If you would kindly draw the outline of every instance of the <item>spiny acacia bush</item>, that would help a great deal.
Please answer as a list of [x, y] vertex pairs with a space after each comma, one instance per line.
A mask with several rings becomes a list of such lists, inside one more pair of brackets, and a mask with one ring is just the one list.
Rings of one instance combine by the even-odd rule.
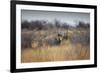
[[[45, 30], [46, 31], [50, 31], [48, 33], [52, 30], [50, 29], [55, 29], [53, 30], [57, 31], [57, 29], [63, 30], [67, 30], [67, 31], [71, 29], [72, 29], [73, 33], [70, 37], [66, 36], [65, 38], [69, 39], [69, 41], [70, 39], [72, 43], [80, 43], [84, 45], [84, 44], [88, 44], [86, 45], [90, 44], [90, 24], [88, 23], [86, 23], [79, 21], [78, 25], [76, 27], [70, 26], [72, 25], [64, 22], [61, 22], [55, 19], [54, 22], [52, 22], [41, 20], [36, 20], [29, 22], [25, 20], [26, 21], [22, 21], [21, 26], [22, 31], [21, 34], [21, 47], [24, 48], [31, 48], [32, 41], [33, 43], [34, 41], [33, 40], [37, 38], [38, 41], [40, 41], [42, 36], [39, 31]], [[49, 34], [46, 33], [42, 39], [43, 39], [47, 36], [49, 36]], [[38, 32], [40, 34], [35, 34], [35, 32]], [[56, 34], [56, 33], [57, 32], [51, 34], [51, 35]], [[35, 29], [37, 31], [34, 32]], [[68, 31], [67, 34], [69, 34]], [[55, 38], [50, 39], [52, 40], [53, 39]], [[51, 42], [53, 41], [49, 41]]]
[[24, 21], [22, 21], [21, 26], [22, 29], [34, 30], [35, 29], [40, 30], [44, 29], [43, 30], [47, 29], [46, 30], [50, 28], [61, 28], [68, 29], [69, 25], [67, 23], [63, 22], [63, 23], [57, 20], [54, 20], [54, 22], [45, 21], [41, 20], [36, 20], [29, 22], [26, 20]]

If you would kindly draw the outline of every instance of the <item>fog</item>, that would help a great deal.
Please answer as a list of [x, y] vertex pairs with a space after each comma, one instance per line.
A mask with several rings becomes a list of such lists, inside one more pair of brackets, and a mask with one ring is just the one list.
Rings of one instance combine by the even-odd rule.
[[30, 21], [37, 20], [44, 20], [50, 22], [52, 22], [53, 23], [55, 19], [61, 22], [64, 22], [69, 24], [73, 26], [78, 25], [76, 24], [80, 21], [87, 23], [90, 23], [90, 13], [85, 13], [71, 12], [63, 12], [49, 11], [45, 11], [31, 10], [21, 10], [21, 17], [22, 21], [26, 20], [30, 22]]

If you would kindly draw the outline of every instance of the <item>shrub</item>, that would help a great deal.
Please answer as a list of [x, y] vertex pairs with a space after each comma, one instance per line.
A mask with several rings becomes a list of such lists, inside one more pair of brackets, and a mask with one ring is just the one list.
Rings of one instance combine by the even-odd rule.
[[33, 34], [22, 33], [21, 36], [21, 48], [23, 49], [27, 48], [31, 48], [32, 35]]
[[75, 43], [79, 43], [83, 45], [89, 45], [90, 43], [90, 34], [88, 30], [87, 32], [83, 33], [82, 32], [78, 33], [76, 31], [73, 35], [72, 37], [71, 35], [71, 42], [75, 44]]

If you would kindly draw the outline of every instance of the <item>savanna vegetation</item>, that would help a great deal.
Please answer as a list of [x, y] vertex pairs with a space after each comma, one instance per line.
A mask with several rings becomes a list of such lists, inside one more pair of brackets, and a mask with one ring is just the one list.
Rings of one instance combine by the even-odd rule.
[[50, 23], [52, 22], [41, 20], [35, 20], [30, 22], [26, 21], [23, 21], [21, 25], [21, 61], [22, 63], [31, 62], [39, 62], [56, 61], [61, 61], [78, 60], [85, 60], [90, 58], [90, 25], [89, 23], [85, 23], [81, 21], [79, 21], [79, 23], [75, 26], [71, 26], [70, 24], [63, 22], [61, 22], [55, 19], [54, 22]]

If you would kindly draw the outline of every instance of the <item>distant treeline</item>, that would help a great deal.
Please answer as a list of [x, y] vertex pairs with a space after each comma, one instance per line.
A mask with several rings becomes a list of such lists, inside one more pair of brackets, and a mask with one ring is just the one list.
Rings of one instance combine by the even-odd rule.
[[21, 23], [21, 28], [24, 29], [32, 30], [35, 29], [39, 30], [44, 29], [58, 28], [65, 28], [63, 29], [74, 28], [86, 28], [84, 29], [89, 28], [90, 28], [90, 24], [89, 23], [85, 23], [81, 21], [79, 21], [76, 27], [72, 26], [70, 26], [72, 25], [64, 22], [63, 23], [57, 20], [53, 21], [55, 22], [50, 22], [42, 20], [36, 20], [29, 22], [26, 20]]

